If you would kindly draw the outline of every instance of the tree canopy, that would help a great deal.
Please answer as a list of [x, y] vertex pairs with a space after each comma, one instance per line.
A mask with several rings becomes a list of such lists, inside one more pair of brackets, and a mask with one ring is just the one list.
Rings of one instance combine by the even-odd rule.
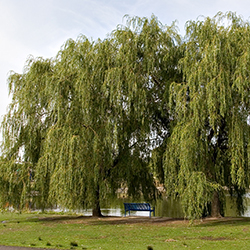
[[165, 166], [168, 177], [166, 181], [166, 187], [169, 192], [177, 192], [181, 198], [186, 214], [192, 217], [201, 217], [208, 204], [212, 202], [211, 212], [213, 216], [217, 216], [223, 212], [222, 204], [223, 190], [227, 189], [231, 195], [237, 197], [238, 210], [243, 211], [242, 197], [249, 185], [249, 110], [249, 41], [249, 22], [244, 21], [233, 13], [219, 14], [213, 18], [206, 18], [202, 21], [188, 22], [186, 28], [185, 54], [178, 64], [183, 74], [183, 82], [172, 84], [170, 102], [174, 118], [176, 122], [166, 151]]
[[126, 25], [120, 25], [104, 40], [93, 41], [81, 35], [76, 41], [69, 39], [61, 48], [54, 59], [29, 58], [22, 74], [11, 73], [8, 80], [12, 101], [2, 123], [3, 141], [0, 185], [1, 189], [0, 199], [2, 206], [8, 202], [17, 208], [23, 208], [33, 193], [39, 195], [40, 207], [44, 208], [51, 204], [74, 209], [92, 206], [94, 216], [101, 216], [100, 203], [107, 195], [115, 195], [118, 188], [125, 185], [128, 189], [128, 195], [135, 198], [143, 195], [145, 200], [153, 200], [157, 195], [154, 178], [164, 182], [167, 194], [181, 198], [184, 211], [188, 218], [196, 218], [206, 214], [223, 215], [223, 196], [228, 190], [232, 197], [236, 196], [238, 210], [243, 211], [243, 196], [249, 185], [248, 171], [249, 163], [249, 70], [250, 58], [249, 47], [250, 43], [249, 22], [230, 12], [225, 14], [219, 13], [214, 18], [186, 22], [186, 36], [182, 39], [174, 22], [171, 26], [162, 25], [154, 15], [150, 18], [127, 17]]
[[[156, 192], [149, 166], [150, 147], [155, 143], [156, 139], [151, 138], [152, 132], [157, 131], [161, 134], [161, 127], [167, 126], [163, 113], [165, 104], [161, 98], [167, 90], [165, 80], [170, 84], [176, 77], [173, 63], [177, 63], [175, 46], [178, 36], [172, 27], [165, 27], [159, 23], [155, 16], [151, 20], [138, 18], [128, 19], [127, 26], [120, 26], [105, 40], [92, 41], [81, 35], [76, 41], [68, 40], [54, 59], [32, 58], [28, 61], [23, 74], [12, 73], [9, 78], [9, 86], [13, 99], [2, 125], [4, 139], [3, 150], [6, 164], [2, 165], [2, 170], [5, 174], [1, 182], [8, 195], [2, 198], [2, 203], [15, 199], [14, 205], [23, 206], [31, 189], [38, 191], [41, 198], [41, 206], [45, 207], [48, 204], [59, 204], [68, 208], [79, 208], [92, 205], [94, 215], [100, 216], [100, 201], [106, 194], [115, 193], [122, 184], [128, 187], [128, 195], [136, 197], [143, 194], [146, 200], [154, 199]], [[34, 175], [34, 184], [27, 177], [30, 168]], [[14, 177], [10, 180], [9, 175], [15, 175], [18, 169], [20, 178]], [[13, 194], [14, 187], [19, 187], [19, 191]], [[168, 53], [171, 60], [164, 60]], [[162, 117], [162, 121], [158, 121], [157, 117]], [[166, 69], [172, 74], [166, 74]]]

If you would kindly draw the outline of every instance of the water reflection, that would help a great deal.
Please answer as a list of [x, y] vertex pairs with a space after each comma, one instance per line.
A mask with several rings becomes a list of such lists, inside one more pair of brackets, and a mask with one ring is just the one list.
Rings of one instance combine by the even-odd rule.
[[[155, 207], [155, 216], [159, 217], [163, 217], [180, 218], [184, 217], [184, 214], [181, 207], [180, 202], [177, 201], [172, 198], [168, 199], [166, 198], [162, 198], [164, 199], [157, 200], [155, 204], [152, 204], [153, 207]], [[118, 200], [113, 200], [112, 203], [108, 203], [108, 202], [101, 207], [107, 207], [102, 209], [101, 210], [103, 215], [106, 216], [123, 216], [125, 215], [123, 202], [143, 202], [141, 201], [134, 201], [126, 199], [116, 199]], [[132, 216], [149, 216], [149, 212], [147, 211], [131, 211], [130, 214]], [[89, 216], [93, 215], [92, 214], [92, 210], [90, 209], [86, 209], [88, 210], [81, 211], [84, 215]]]
[[[168, 198], [164, 197], [163, 199], [159, 200], [154, 204], [151, 205], [156, 207], [155, 208], [155, 215], [158, 217], [184, 218], [184, 214], [182, 210], [180, 202], [172, 198]], [[124, 207], [123, 203], [126, 202], [136, 202], [131, 200], [123, 199], [116, 199], [118, 200], [114, 200], [111, 202], [107, 202], [104, 204], [102, 204], [102, 214], [105, 216], [124, 216]], [[226, 196], [226, 201], [225, 216], [232, 217], [236, 217], [237, 215], [234, 205], [230, 199], [231, 198]], [[242, 216], [246, 217], [250, 217], [250, 194], [249, 194], [245, 196], [245, 202], [246, 210], [244, 214]], [[149, 212], [138, 211], [136, 212], [131, 212], [131, 216], [149, 216]], [[83, 211], [77, 211], [82, 213], [87, 216], [91, 216], [92, 214], [92, 209], [88, 209]], [[137, 201], [140, 202], [142, 201]]]
[[[233, 200], [228, 196], [226, 196], [226, 203], [225, 216], [231, 217], [235, 217], [238, 216], [238, 215], [235, 210], [235, 204]], [[244, 201], [245, 211], [241, 216], [246, 217], [250, 217], [250, 194], [246, 194], [244, 197]]]
[[183, 214], [182, 208], [180, 202], [172, 198], [163, 198], [162, 200], [158, 200], [156, 203], [156, 216], [165, 217], [177, 218], [181, 218], [184, 217], [184, 212]]

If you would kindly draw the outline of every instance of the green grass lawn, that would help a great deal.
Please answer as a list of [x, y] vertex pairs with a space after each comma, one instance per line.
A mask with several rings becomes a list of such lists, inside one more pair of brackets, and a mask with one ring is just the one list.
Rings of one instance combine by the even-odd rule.
[[148, 250], [150, 245], [154, 250], [161, 249], [244, 249], [250, 249], [250, 219], [246, 218], [226, 218], [215, 220], [206, 220], [202, 222], [196, 222], [191, 226], [188, 221], [178, 220], [171, 220], [167, 218], [130, 217], [111, 217], [97, 218], [85, 217], [74, 215], [61, 215], [43, 214], [27, 213], [23, 214], [9, 213], [2, 213], [0, 216], [0, 245], [23, 246], [47, 248], [70, 249], [103, 249], [110, 250], [114, 249], [125, 250]]

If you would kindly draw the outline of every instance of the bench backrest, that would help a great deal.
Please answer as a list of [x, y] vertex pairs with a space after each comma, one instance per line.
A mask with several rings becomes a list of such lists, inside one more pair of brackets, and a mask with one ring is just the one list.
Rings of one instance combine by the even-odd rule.
[[126, 210], [144, 211], [150, 211], [151, 209], [151, 207], [149, 203], [124, 203], [125, 209]]

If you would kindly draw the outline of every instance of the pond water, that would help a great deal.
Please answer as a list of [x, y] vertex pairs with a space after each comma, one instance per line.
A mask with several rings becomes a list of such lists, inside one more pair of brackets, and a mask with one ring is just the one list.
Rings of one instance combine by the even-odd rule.
[[[177, 201], [173, 199], [168, 199], [164, 197], [163, 199], [159, 200], [154, 204], [151, 205], [155, 207], [155, 216], [160, 217], [183, 218], [184, 214], [181, 207], [180, 202]], [[133, 202], [123, 199], [120, 199], [116, 200], [111, 202], [113, 203], [108, 203], [103, 206], [101, 210], [103, 215], [108, 216], [124, 216], [124, 207], [123, 203], [126, 202]], [[231, 202], [229, 197], [226, 197], [226, 203], [225, 216], [230, 216], [234, 217], [237, 216], [233, 203]], [[250, 194], [245, 195], [245, 202], [246, 210], [244, 214], [242, 216], [246, 217], [250, 217]], [[149, 216], [149, 212], [143, 211], [138, 211], [136, 212], [131, 212], [131, 215], [140, 216]], [[92, 209], [88, 209], [83, 211], [78, 211], [80, 212], [87, 216], [91, 216], [92, 214]]]

